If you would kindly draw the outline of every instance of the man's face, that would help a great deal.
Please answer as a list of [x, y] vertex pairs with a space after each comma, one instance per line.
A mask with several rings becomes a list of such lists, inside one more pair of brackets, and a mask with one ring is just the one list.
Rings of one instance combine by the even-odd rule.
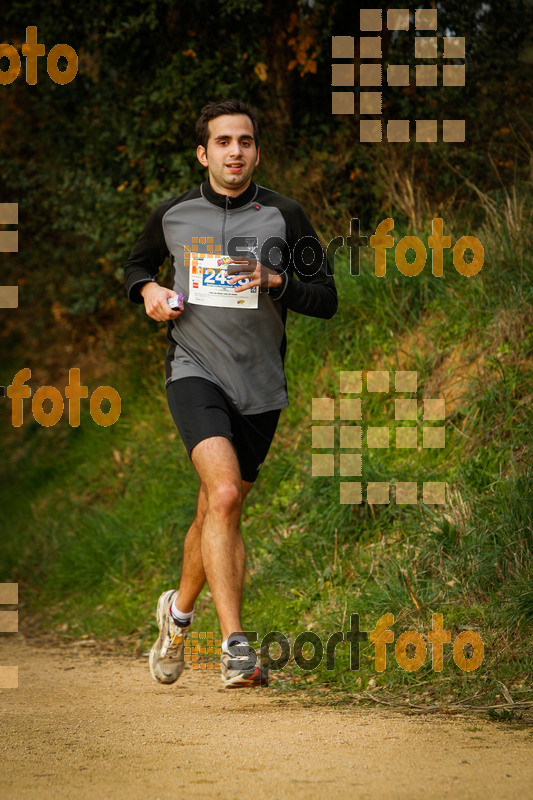
[[232, 196], [236, 196], [244, 191], [250, 183], [252, 174], [255, 167], [259, 162], [259, 151], [254, 142], [252, 121], [246, 114], [224, 114], [208, 122], [209, 134], [207, 149], [198, 145], [197, 152], [198, 159], [203, 166], [208, 167], [210, 183], [216, 192]]

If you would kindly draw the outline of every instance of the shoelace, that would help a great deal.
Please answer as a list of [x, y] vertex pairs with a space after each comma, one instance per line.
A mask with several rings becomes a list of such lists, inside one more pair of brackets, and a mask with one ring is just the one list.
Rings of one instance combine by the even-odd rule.
[[[178, 654], [178, 650], [183, 644], [186, 635], [182, 632], [187, 630], [180, 627], [174, 623], [175, 632], [172, 632], [170, 625], [161, 650], [161, 658], [170, 658], [168, 659], [176, 658]], [[174, 643], [174, 637], [181, 635], [181, 640]]]

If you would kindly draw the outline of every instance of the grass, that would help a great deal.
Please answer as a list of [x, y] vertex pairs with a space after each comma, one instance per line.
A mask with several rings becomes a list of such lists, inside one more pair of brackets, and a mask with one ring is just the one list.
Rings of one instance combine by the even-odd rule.
[[[442, 280], [434, 278], [427, 267], [417, 278], [405, 278], [390, 264], [386, 278], [373, 276], [372, 252], [363, 251], [360, 277], [351, 276], [341, 252], [337, 258], [338, 314], [329, 322], [289, 314], [286, 367], [291, 405], [285, 411], [265, 466], [243, 515], [243, 529], [249, 555], [242, 617], [261, 639], [269, 631], [280, 630], [292, 644], [302, 631], [315, 631], [324, 645], [333, 631], [347, 631], [351, 614], [360, 613], [362, 630], [372, 631], [381, 615], [393, 613], [395, 642], [402, 631], [418, 631], [427, 645], [433, 614], [442, 612], [452, 643], [463, 629], [473, 629], [485, 643], [485, 658], [477, 671], [463, 672], [453, 660], [452, 645], [446, 645], [442, 672], [432, 670], [430, 646], [423, 666], [413, 673], [398, 667], [393, 643], [388, 645], [387, 670], [376, 672], [373, 643], [362, 644], [360, 670], [350, 669], [348, 643], [338, 644], [334, 669], [302, 670], [293, 659], [274, 675], [273, 691], [296, 691], [307, 700], [335, 704], [367, 702], [493, 706], [507, 701], [502, 684], [515, 701], [533, 700], [531, 688], [533, 607], [533, 486], [531, 468], [531, 405], [533, 330], [530, 247], [516, 252], [516, 221], [503, 215], [495, 237], [488, 227], [478, 235], [486, 244], [486, 263], [480, 274], [468, 280], [455, 271], [448, 255]], [[123, 413], [114, 427], [98, 428], [86, 412], [77, 430], [64, 421], [48, 430], [27, 418], [22, 428], [9, 430], [0, 500], [5, 528], [1, 557], [2, 580], [18, 580], [27, 623], [69, 637], [119, 638], [139, 652], [148, 648], [156, 630], [153, 609], [159, 591], [178, 582], [182, 541], [194, 512], [197, 481], [166, 407], [161, 368], [166, 345], [162, 334], [138, 311], [129, 309], [116, 333], [115, 367], [109, 381], [121, 394]], [[424, 426], [421, 410], [423, 397], [446, 397], [446, 448], [424, 449], [420, 433], [416, 450], [363, 449], [363, 481], [447, 481], [446, 505], [340, 505], [338, 477], [311, 477], [311, 398], [339, 396], [340, 370], [417, 370], [418, 419], [408, 425]], [[362, 392], [365, 424], [394, 427], [394, 394], [374, 394]], [[218, 631], [218, 622], [207, 588], [198, 601], [197, 629]], [[1, 375], [8, 384], [17, 366]], [[518, 707], [504, 713], [520, 717]]]

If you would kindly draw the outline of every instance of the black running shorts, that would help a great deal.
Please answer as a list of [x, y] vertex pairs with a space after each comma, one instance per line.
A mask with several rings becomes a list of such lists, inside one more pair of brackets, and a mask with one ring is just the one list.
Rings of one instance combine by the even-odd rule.
[[170, 411], [190, 457], [193, 448], [202, 440], [215, 436], [225, 437], [233, 443], [239, 462], [242, 479], [249, 482], [254, 482], [268, 451], [276, 429], [281, 409], [277, 409], [257, 414], [245, 415], [241, 414], [223, 390], [211, 381], [200, 377], [186, 377], [171, 382], [167, 387], [167, 397]]

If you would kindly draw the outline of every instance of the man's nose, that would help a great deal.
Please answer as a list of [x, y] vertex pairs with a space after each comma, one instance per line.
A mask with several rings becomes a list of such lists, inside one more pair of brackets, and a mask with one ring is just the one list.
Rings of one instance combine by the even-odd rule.
[[241, 143], [237, 141], [233, 141], [231, 145], [231, 155], [234, 156], [241, 156], [243, 151]]

